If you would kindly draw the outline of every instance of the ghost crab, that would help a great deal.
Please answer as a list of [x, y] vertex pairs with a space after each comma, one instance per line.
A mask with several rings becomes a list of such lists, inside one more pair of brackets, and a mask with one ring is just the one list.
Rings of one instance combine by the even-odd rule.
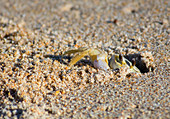
[[116, 54], [112, 56], [108, 61], [108, 58], [107, 53], [106, 53], [103, 51], [97, 48], [86, 48], [82, 47], [84, 48], [80, 48], [66, 51], [63, 55], [63, 56], [65, 55], [76, 54], [72, 59], [70, 63], [69, 64], [70, 68], [71, 67], [77, 62], [85, 56], [89, 55], [92, 63], [95, 68], [100, 69], [106, 70], [110, 68], [113, 69], [118, 69], [122, 67], [122, 66], [126, 66], [128, 67], [130, 72], [136, 72], [140, 73], [140, 71], [135, 65], [135, 60], [132, 61], [132, 63], [120, 54]]

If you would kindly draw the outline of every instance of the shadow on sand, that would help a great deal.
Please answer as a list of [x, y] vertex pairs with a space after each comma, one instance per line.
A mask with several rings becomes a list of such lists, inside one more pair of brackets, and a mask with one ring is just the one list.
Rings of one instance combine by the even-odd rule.
[[[69, 56], [55, 55], [48, 54], [43, 56], [46, 58], [49, 58], [53, 60], [54, 62], [56, 60], [60, 62], [61, 64], [68, 65], [72, 58], [72, 56]], [[82, 59], [75, 64], [74, 66], [85, 66], [89, 65], [92, 66], [92, 62], [91, 64], [90, 60], [86, 59], [88, 58], [86, 56], [85, 59]]]

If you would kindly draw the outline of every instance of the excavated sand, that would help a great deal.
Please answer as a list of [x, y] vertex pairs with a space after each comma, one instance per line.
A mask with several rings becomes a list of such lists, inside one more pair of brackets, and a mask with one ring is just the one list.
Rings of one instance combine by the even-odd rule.
[[[169, 37], [170, 28], [169, 26], [170, 0], [102, 0], [38, 0], [34, 1], [18, 0], [1, 0], [0, 3], [0, 118], [77, 118], [170, 118], [170, 105], [169, 101], [170, 83], [169, 64], [170, 60], [169, 51], [170, 46]], [[106, 71], [95, 69], [90, 61], [88, 56], [79, 61], [71, 69], [67, 66], [73, 56], [64, 56], [62, 59], [62, 54], [67, 50], [79, 48], [80, 47], [96, 47], [106, 52], [110, 58], [114, 53], [120, 53], [131, 61], [134, 57], [136, 60], [136, 66], [141, 70], [142, 74], [132, 73], [128, 73], [126, 68], [122, 68], [114, 71], [110, 69]]]

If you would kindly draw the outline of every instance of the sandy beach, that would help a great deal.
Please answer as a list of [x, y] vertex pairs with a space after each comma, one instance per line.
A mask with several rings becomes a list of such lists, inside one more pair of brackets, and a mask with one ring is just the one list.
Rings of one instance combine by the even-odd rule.
[[[169, 98], [170, 86], [170, 74], [169, 70], [170, 62], [170, 44], [169, 37], [170, 29], [169, 25], [170, 7], [170, 0], [76, 0], [32, 0], [28, 1], [20, 0], [1, 0], [0, 3], [0, 118], [26, 119], [63, 118], [98, 118], [131, 119], [150, 119], [166, 119], [170, 118], [170, 102]], [[116, 70], [110, 69], [106, 70], [96, 69], [90, 60], [89, 56], [84, 57], [71, 67], [68, 66], [70, 61], [76, 55], [61, 55], [68, 50], [82, 48], [80, 47], [93, 48], [97, 48], [108, 54], [108, 59], [115, 54], [121, 54], [131, 62], [135, 57], [137, 67], [141, 73], [129, 73], [127, 67], [122, 67]]]

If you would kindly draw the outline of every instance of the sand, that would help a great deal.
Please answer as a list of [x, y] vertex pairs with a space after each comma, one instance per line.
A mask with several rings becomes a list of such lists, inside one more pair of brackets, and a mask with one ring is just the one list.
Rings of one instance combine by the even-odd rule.
[[[0, 3], [0, 118], [79, 118], [166, 118], [170, 118], [169, 94], [170, 90], [169, 64], [170, 60], [169, 51], [169, 35], [170, 29], [169, 25], [170, 1], [162, 0], [108, 0], [104, 1], [96, 0], [60, 0], [56, 1], [50, 0], [42, 1], [44, 0], [30, 1], [18, 0], [14, 2], [13, 0], [1, 0]], [[118, 70], [110, 69], [106, 71], [99, 69], [95, 69], [88, 55], [79, 61], [72, 67], [68, 67], [69, 62], [74, 55], [61, 57], [66, 50], [81, 48], [79, 47], [94, 47], [103, 50], [110, 57], [116, 53], [121, 54], [131, 61], [136, 57], [136, 66], [140, 69], [141, 73], [128, 73], [126, 68], [123, 67]]]

